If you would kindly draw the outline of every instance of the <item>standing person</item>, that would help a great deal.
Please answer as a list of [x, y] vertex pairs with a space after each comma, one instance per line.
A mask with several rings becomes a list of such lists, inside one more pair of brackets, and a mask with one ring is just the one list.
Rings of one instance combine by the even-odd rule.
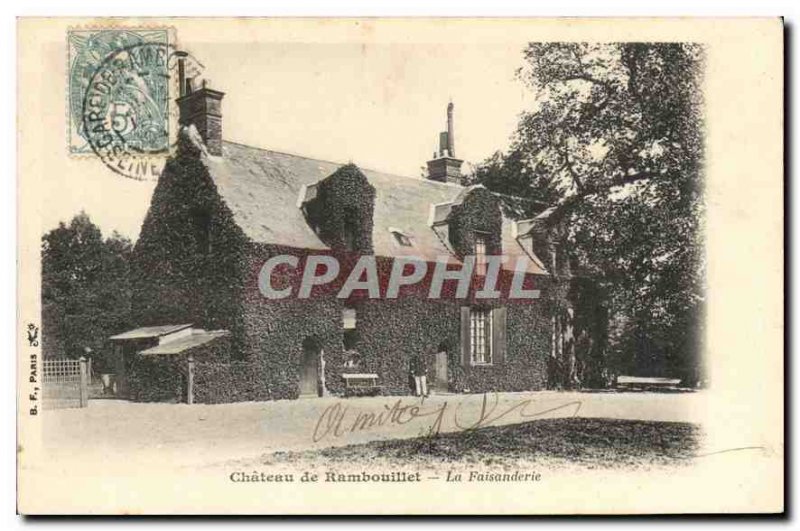
[[410, 379], [412, 383], [412, 390], [416, 396], [428, 396], [427, 383], [427, 379], [426, 368], [424, 362], [419, 355], [416, 354], [412, 356], [410, 363]]

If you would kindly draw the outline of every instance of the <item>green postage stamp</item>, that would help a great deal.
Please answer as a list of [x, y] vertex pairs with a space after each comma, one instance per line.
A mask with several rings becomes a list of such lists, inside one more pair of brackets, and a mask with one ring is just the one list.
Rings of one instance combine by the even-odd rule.
[[69, 153], [79, 155], [95, 155], [116, 172], [129, 177], [142, 179], [157, 171], [150, 163], [154, 157], [164, 158], [170, 148], [172, 93], [170, 62], [173, 41], [168, 28], [105, 28], [101, 29], [75, 29], [68, 31], [68, 131]]

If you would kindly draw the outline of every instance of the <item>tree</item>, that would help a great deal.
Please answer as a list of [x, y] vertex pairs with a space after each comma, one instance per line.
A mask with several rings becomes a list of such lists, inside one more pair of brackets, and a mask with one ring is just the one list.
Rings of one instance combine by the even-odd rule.
[[86, 348], [91, 349], [94, 358], [102, 365], [106, 340], [109, 336], [122, 331], [129, 326], [130, 313], [129, 264], [132, 242], [115, 232], [104, 241], [100, 230], [83, 211], [67, 225], [62, 223], [42, 237], [42, 283], [43, 355], [47, 358], [65, 357], [76, 358], [86, 354]]
[[[491, 189], [547, 202], [552, 207], [541, 217], [567, 255], [573, 281], [570, 299], [575, 311], [575, 336], [568, 365], [575, 368], [560, 376], [563, 385], [584, 385], [601, 380], [603, 370], [680, 376], [689, 384], [698, 379], [703, 304], [704, 258], [700, 236], [703, 217], [702, 48], [688, 43], [622, 43], [618, 44], [532, 43], [524, 51], [525, 64], [517, 74], [536, 94], [536, 107], [522, 113], [508, 153], [499, 153], [482, 164], [472, 178]], [[580, 322], [588, 310], [594, 318]]]

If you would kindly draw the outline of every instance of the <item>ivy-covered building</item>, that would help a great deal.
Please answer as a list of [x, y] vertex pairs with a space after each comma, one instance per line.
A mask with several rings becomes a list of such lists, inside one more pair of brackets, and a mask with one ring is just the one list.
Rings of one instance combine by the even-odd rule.
[[[454, 145], [452, 105], [448, 106], [448, 128], [440, 136], [439, 149], [428, 165], [428, 178], [410, 178], [228, 142], [222, 136], [221, 92], [184, 83], [186, 93], [179, 98], [181, 130], [177, 153], [168, 160], [156, 188], [133, 255], [133, 317], [139, 327], [189, 323], [198, 329], [230, 332], [224, 336], [231, 352], [194, 365], [195, 402], [277, 399], [345, 392], [346, 374], [373, 375], [384, 394], [410, 394], [409, 371], [426, 371], [429, 387], [435, 392], [533, 391], [545, 387], [553, 330], [550, 308], [555, 293], [547, 268], [552, 259], [535, 220], [514, 222], [502, 198], [480, 186], [463, 187]], [[375, 255], [380, 271], [388, 271], [397, 257], [418, 257], [432, 265], [446, 257], [455, 265], [471, 254], [478, 257], [477, 273], [466, 297], [429, 298], [423, 282], [402, 292], [398, 298], [337, 297], [336, 282], [306, 298], [267, 299], [259, 290], [259, 273], [266, 260], [277, 255], [294, 255], [301, 261], [311, 254], [334, 254], [344, 266], [360, 255]], [[475, 296], [483, 274], [481, 256], [502, 255], [510, 257], [498, 276], [507, 283], [516, 257], [526, 257], [525, 283], [541, 292], [536, 299], [480, 298]], [[142, 389], [151, 384], [141, 379], [130, 386]]]

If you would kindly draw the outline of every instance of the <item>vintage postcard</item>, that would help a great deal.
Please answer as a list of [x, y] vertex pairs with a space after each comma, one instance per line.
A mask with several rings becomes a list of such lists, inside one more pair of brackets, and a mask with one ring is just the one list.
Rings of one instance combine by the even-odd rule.
[[18, 511], [24, 514], [561, 514], [778, 513], [784, 511], [783, 174], [783, 27], [781, 19], [127, 19], [25, 18], [18, 20]]

